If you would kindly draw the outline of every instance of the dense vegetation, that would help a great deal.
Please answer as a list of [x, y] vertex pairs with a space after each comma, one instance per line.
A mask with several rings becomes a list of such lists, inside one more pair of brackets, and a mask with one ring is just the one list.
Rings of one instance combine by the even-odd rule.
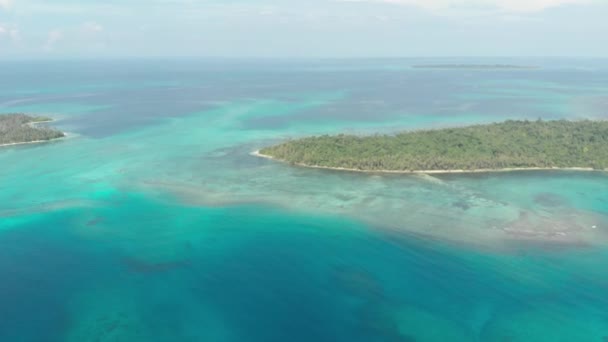
[[63, 132], [50, 128], [36, 125], [33, 124], [52, 120], [50, 118], [42, 117], [34, 117], [19, 113], [13, 113], [11, 114], [0, 114], [0, 145], [17, 143], [21, 143], [37, 141], [44, 141], [59, 138], [66, 136]]
[[508, 121], [500, 123], [453, 128], [407, 132], [391, 135], [358, 136], [346, 135], [310, 137], [287, 142], [263, 149], [259, 153], [281, 160], [300, 165], [368, 170], [414, 171], [419, 170], [461, 170], [521, 168], [581, 167], [599, 169], [608, 169], [608, 121], [539, 121]]

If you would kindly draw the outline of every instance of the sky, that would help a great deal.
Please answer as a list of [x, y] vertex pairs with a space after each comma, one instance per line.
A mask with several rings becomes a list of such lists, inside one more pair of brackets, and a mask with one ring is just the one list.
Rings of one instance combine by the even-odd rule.
[[23, 59], [143, 57], [320, 58], [492, 56], [543, 56], [608, 57], [608, 0], [103, 0], [0, 0], [0, 59]]

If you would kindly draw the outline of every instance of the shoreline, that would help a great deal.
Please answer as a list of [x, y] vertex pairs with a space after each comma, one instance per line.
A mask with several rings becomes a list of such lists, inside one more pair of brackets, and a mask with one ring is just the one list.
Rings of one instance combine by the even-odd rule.
[[32, 144], [49, 143], [68, 138], [68, 134], [65, 133], [65, 132], [61, 132], [65, 135], [62, 137], [46, 140], [40, 140], [24, 142], [9, 143], [5, 144], [0, 144], [0, 148], [3, 147], [13, 146], [20, 145], [28, 144]]
[[[573, 171], [596, 172], [608, 172], [608, 168], [603, 170], [583, 167], [575, 167], [563, 168], [555, 167], [551, 168], [549, 167], [543, 168], [539, 167], [519, 168], [487, 169], [481, 169], [465, 170], [461, 169], [447, 170], [415, 170], [411, 171], [403, 170], [365, 170], [337, 167], [333, 167], [313, 165], [309, 165], [298, 163], [294, 163], [295, 166], [318, 169], [364, 173], [373, 174], [373, 173], [392, 174], [463, 174], [486, 173], [499, 173], [525, 171]], [[283, 163], [289, 163], [285, 161], [268, 155], [260, 153], [260, 149], [250, 153], [250, 155]]]

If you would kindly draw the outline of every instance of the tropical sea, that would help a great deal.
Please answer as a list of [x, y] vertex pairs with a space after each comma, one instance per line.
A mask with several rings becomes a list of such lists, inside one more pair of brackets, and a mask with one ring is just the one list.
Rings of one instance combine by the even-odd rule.
[[[600, 172], [551, 171], [446, 175], [382, 175], [299, 168], [252, 156], [251, 152], [268, 145], [300, 136], [339, 133], [370, 134], [521, 119], [606, 119], [608, 115], [608, 60], [575, 59], [216, 60], [173, 59], [169, 60], [58, 61], [18, 61], [0, 63], [0, 113], [21, 112], [51, 116], [69, 138], [53, 142], [0, 148], [0, 341], [391, 341], [608, 341], [608, 174]], [[435, 63], [507, 64], [534, 65], [541, 68], [513, 70], [413, 69], [412, 65]]]

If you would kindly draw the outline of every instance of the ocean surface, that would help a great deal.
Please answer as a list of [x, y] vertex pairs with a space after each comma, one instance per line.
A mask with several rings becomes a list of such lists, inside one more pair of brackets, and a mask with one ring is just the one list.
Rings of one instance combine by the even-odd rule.
[[[306, 135], [340, 133], [372, 134], [518, 119], [608, 119], [608, 60], [578, 59], [453, 60], [411, 59], [377, 60], [185, 60], [0, 62], [0, 113], [21, 112], [54, 116], [54, 126], [68, 133], [69, 138], [50, 143], [0, 148], [0, 341], [250, 341], [254, 342], [315, 341], [608, 341], [608, 175], [600, 172], [527, 172], [440, 176], [363, 174], [298, 168], [251, 156], [251, 152], [270, 144]], [[474, 63], [536, 65], [539, 69], [513, 70], [448, 70], [412, 69], [413, 64]]]

